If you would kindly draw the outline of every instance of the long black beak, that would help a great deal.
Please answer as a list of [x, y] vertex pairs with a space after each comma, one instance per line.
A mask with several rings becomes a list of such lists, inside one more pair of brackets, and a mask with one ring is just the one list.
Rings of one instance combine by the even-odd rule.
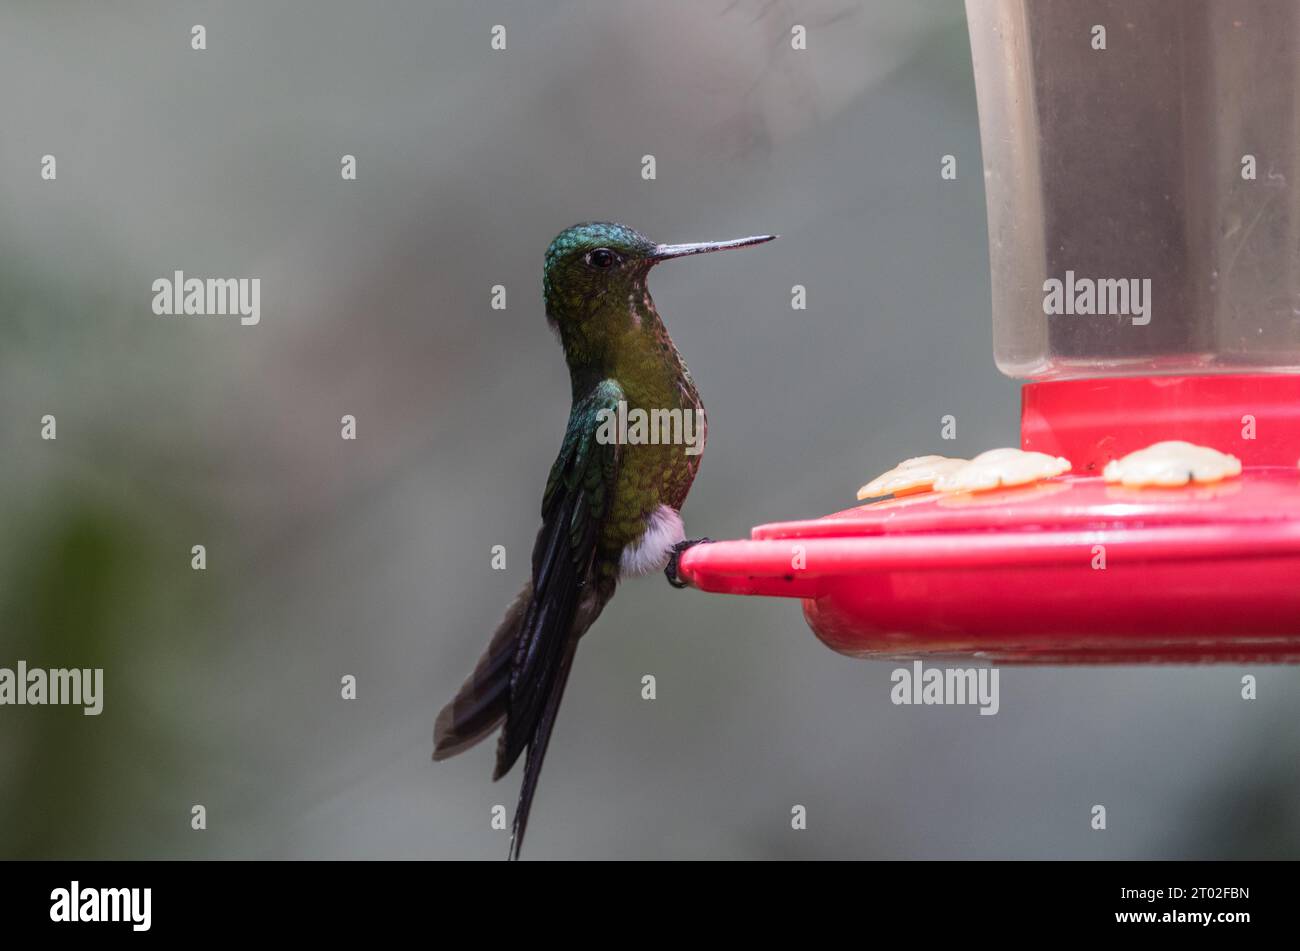
[[649, 257], [656, 262], [673, 258], [757, 245], [776, 239], [777, 235], [761, 235], [725, 241], [664, 245], [657, 245]]

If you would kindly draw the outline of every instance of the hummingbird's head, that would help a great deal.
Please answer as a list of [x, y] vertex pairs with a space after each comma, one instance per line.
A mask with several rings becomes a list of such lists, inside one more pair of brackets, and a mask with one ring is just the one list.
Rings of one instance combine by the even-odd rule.
[[651, 329], [647, 324], [658, 321], [646, 284], [647, 274], [656, 263], [673, 258], [759, 244], [774, 239], [774, 234], [727, 241], [672, 245], [657, 244], [632, 228], [611, 222], [587, 222], [567, 228], [554, 239], [546, 252], [544, 268], [544, 293], [547, 318], [558, 331], [571, 361], [596, 362], [612, 341], [623, 338], [629, 331]]
[[653, 263], [651, 257], [656, 245], [642, 234], [621, 224], [605, 222], [586, 222], [567, 228], [553, 240], [546, 252], [543, 280], [547, 317], [562, 335], [594, 321], [616, 319], [619, 312], [626, 314], [629, 295], [634, 295], [638, 304], [644, 293], [646, 274]]

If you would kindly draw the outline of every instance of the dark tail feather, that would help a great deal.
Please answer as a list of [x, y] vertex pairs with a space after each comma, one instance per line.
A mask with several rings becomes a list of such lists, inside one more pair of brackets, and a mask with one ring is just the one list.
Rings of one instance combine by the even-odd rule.
[[518, 634], [532, 596], [532, 586], [529, 582], [512, 603], [483, 656], [451, 702], [442, 709], [435, 723], [433, 760], [444, 760], [473, 746], [498, 727], [506, 716], [511, 666]]
[[526, 829], [529, 813], [549, 741], [577, 645], [577, 637], [568, 643], [555, 676], [554, 684], [548, 697], [528, 747], [519, 798], [514, 818], [508, 858], [512, 861], [518, 859]]

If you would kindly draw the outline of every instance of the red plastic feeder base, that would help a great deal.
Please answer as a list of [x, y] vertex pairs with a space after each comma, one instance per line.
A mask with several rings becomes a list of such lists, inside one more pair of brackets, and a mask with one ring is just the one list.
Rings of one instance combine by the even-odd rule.
[[[803, 598], [805, 618], [821, 640], [840, 653], [864, 657], [979, 656], [998, 662], [1300, 662], [1300, 375], [1224, 376], [1063, 381], [1027, 385], [1022, 399], [1022, 448], [1066, 456], [1077, 474], [1027, 487], [957, 495], [928, 493], [866, 504], [824, 518], [761, 525], [749, 540], [695, 546], [682, 555], [680, 574], [703, 591]], [[1104, 483], [1099, 474], [1107, 461], [1167, 439], [1182, 439], [1234, 454], [1244, 462], [1242, 476], [1214, 485], [1167, 489], [1129, 489]]]

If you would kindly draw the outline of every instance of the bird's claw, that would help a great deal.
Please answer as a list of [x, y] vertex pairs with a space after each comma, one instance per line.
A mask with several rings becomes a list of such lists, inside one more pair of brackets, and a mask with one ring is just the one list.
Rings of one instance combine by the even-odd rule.
[[687, 583], [678, 576], [678, 566], [681, 553], [689, 548], [702, 543], [711, 543], [713, 539], [706, 537], [693, 539], [683, 539], [672, 546], [670, 557], [664, 570], [666, 578], [671, 586], [679, 589], [688, 587]]

